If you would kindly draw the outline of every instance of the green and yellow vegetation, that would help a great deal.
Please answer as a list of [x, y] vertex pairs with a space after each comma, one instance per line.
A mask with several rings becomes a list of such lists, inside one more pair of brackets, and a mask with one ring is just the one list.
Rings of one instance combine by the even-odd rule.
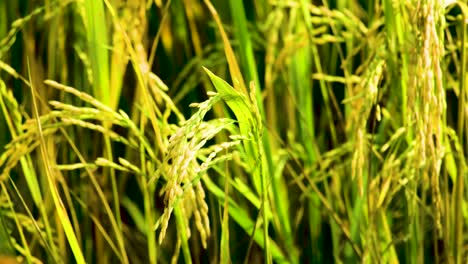
[[382, 263], [468, 263], [468, 155], [467, 50], [468, 7], [466, 1], [418, 0], [255, 0], [38, 0], [0, 1], [0, 256], [22, 263]]

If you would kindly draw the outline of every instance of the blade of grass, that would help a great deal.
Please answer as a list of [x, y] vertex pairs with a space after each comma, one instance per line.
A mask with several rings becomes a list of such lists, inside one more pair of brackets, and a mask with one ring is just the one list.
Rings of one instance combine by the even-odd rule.
[[[23, 244], [25, 254], [27, 262], [30, 264], [32, 263], [32, 257], [31, 252], [21, 225], [19, 222], [18, 218], [16, 213], [13, 213], [14, 218], [15, 222], [17, 228], [21, 239], [21, 243]], [[13, 206], [13, 202], [12, 202], [5, 185], [3, 182], [0, 182], [1, 187], [7, 199], [8, 204], [12, 211], [15, 212]], [[3, 220], [2, 223], [3, 225]], [[12, 241], [7, 241], [10, 242]]]
[[[49, 244], [48, 247], [50, 248], [54, 259], [58, 256], [55, 245], [54, 247], [52, 232], [45, 206], [43, 202], [43, 196], [40, 190], [40, 187], [37, 175], [34, 170], [32, 161], [30, 155], [20, 158], [20, 164], [24, 174], [30, 193], [35, 204], [39, 209], [43, 218]], [[7, 108], [5, 99], [9, 101], [9, 104], [16, 108], [18, 107], [18, 103], [11, 93], [7, 92], [7, 88], [3, 80], [0, 80], [0, 104], [10, 132], [13, 140], [20, 134], [21, 120], [21, 115], [18, 109], [8, 109]]]
[[[91, 63], [91, 67], [93, 76], [93, 93], [98, 100], [113, 109], [117, 108], [121, 90], [121, 86], [115, 86], [111, 91], [109, 76], [109, 56], [107, 48], [108, 44], [108, 33], [104, 5], [102, 0], [85, 0], [84, 3], [89, 55]], [[109, 171], [113, 196], [114, 213], [119, 228], [114, 231], [121, 233], [117, 236], [123, 236], [121, 232], [122, 223], [121, 218], [119, 197], [116, 177], [113, 169], [109, 167]], [[111, 142], [109, 137], [105, 135], [104, 140], [105, 150], [106, 156], [109, 160], [113, 160], [112, 147]], [[124, 243], [119, 243], [121, 250], [125, 251]], [[106, 128], [110, 126], [108, 122], [103, 122]], [[108, 175], [104, 175], [105, 182]]]
[[[468, 133], [464, 131], [465, 125], [464, 123], [466, 118], [466, 98], [467, 94], [466, 79], [467, 74], [466, 69], [468, 60], [467, 57], [467, 48], [468, 12], [468, 6], [460, 1], [456, 1], [462, 10], [461, 31], [461, 63], [459, 81], [458, 129], [458, 138], [462, 147], [462, 154], [468, 153], [467, 149], [468, 143], [464, 140]], [[454, 243], [453, 245], [454, 249], [455, 263], [462, 263], [464, 256], [463, 242], [464, 238], [463, 231], [463, 217], [462, 213], [463, 209], [463, 204], [464, 182], [466, 175], [466, 162], [465, 157], [461, 156], [458, 163], [458, 173], [455, 184], [455, 203], [454, 208], [455, 212], [454, 223]]]
[[[36, 101], [35, 96], [36, 95], [35, 90], [32, 84], [30, 85], [34, 114], [37, 122], [37, 126], [39, 131], [41, 156], [43, 160], [43, 164], [46, 172], [47, 180], [55, 206], [56, 207], [58, 216], [63, 227], [69, 244], [75, 257], [76, 262], [79, 264], [84, 264], [85, 262], [81, 249], [74, 232], [69, 218], [61, 200], [57, 187], [53, 178], [53, 174], [51, 165], [49, 162], [49, 158], [47, 155], [46, 144], [42, 132], [42, 128], [41, 123], [39, 119], [39, 115]], [[31, 76], [29, 76], [29, 80], [31, 80]]]
[[[255, 98], [262, 120], [267, 120], [265, 111], [263, 105], [263, 100], [262, 91], [258, 75], [257, 63], [254, 56], [253, 46], [247, 25], [247, 20], [244, 5], [242, 1], [230, 0], [230, 8], [236, 35], [239, 40], [239, 45], [241, 61], [241, 65], [246, 73], [246, 78], [254, 83], [255, 87]], [[274, 192], [272, 192], [274, 204], [280, 218], [276, 222], [281, 224], [278, 227], [278, 231], [285, 240], [290, 254], [294, 254], [295, 250], [289, 221], [284, 210], [284, 206], [280, 205], [281, 201], [286, 201], [279, 197], [278, 185], [276, 183], [276, 188]], [[273, 164], [273, 159], [272, 154], [275, 150], [271, 148], [269, 132], [265, 132], [261, 139], [262, 141], [264, 156], [266, 163], [264, 175], [273, 175], [275, 168]], [[297, 262], [297, 256], [292, 255], [293, 262]], [[266, 198], [270, 194], [265, 194]], [[265, 197], [264, 202], [268, 202]], [[263, 182], [267, 181], [265, 178]]]
[[109, 57], [107, 48], [108, 44], [108, 35], [104, 5], [102, 0], [85, 0], [84, 4], [86, 15], [85, 17], [88, 42], [89, 55], [93, 74], [93, 93], [98, 100], [109, 106], [114, 110], [118, 103], [110, 101], [110, 95], [114, 93], [119, 94], [119, 91], [114, 91], [110, 92], [109, 79]]
[[[220, 263], [225, 264], [227, 264], [231, 263], [230, 251], [229, 244], [229, 206], [228, 199], [226, 199], [225, 198], [223, 208], [224, 206], [221, 228], [221, 232], [220, 251]], [[226, 176], [224, 190], [224, 197], [229, 197], [229, 177], [230, 177], [227, 164], [227, 160], [226, 163]]]
[[[265, 232], [263, 228], [257, 228], [255, 233], [254, 231], [255, 227], [255, 222], [249, 217], [248, 213], [239, 206], [230, 198], [225, 196], [223, 191], [214, 183], [207, 177], [203, 177], [202, 179], [205, 184], [210, 191], [217, 197], [220, 203], [224, 204], [226, 199], [228, 200], [229, 206], [229, 214], [234, 221], [238, 224], [244, 229], [247, 234], [253, 234], [253, 239], [259, 246], [263, 248], [265, 247], [264, 238], [264, 234]], [[268, 237], [271, 248], [271, 255], [274, 261], [280, 263], [284, 263], [288, 261], [284, 254], [279, 247], [272, 238]]]

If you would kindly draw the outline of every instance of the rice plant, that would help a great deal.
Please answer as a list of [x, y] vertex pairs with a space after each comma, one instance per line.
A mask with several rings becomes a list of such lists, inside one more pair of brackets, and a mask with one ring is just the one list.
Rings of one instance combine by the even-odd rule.
[[263, 0], [253, 1], [175, 0], [133, 1], [111, 0], [0, 1], [0, 145], [0, 263], [434, 263], [466, 263], [468, 259], [468, 171], [465, 157], [468, 153], [467, 58], [468, 4], [462, 0], [389, 0], [349, 1]]

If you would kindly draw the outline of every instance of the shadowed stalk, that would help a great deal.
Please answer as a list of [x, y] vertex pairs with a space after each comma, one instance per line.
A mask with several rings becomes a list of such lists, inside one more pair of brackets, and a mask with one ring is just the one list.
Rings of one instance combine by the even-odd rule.
[[455, 198], [454, 208], [455, 212], [454, 223], [454, 240], [453, 247], [454, 251], [455, 263], [462, 263], [466, 257], [464, 256], [465, 252], [463, 249], [464, 241], [464, 222], [462, 212], [463, 212], [464, 195], [463, 195], [465, 186], [466, 168], [466, 161], [464, 157], [468, 152], [467, 148], [468, 144], [468, 131], [465, 131], [466, 107], [466, 103], [467, 89], [466, 85], [467, 67], [467, 48], [468, 12], [468, 6], [460, 2], [458, 4], [461, 8], [462, 12], [462, 16], [460, 29], [461, 33], [460, 55], [461, 59], [460, 63], [459, 80], [459, 84], [458, 127], [457, 125], [459, 143], [462, 147], [458, 162], [458, 172], [455, 185]]
[[[247, 80], [253, 82], [256, 102], [263, 123], [267, 119], [263, 104], [263, 97], [261, 93], [261, 87], [258, 74], [257, 64], [255, 60], [251, 37], [248, 30], [245, 9], [242, 1], [230, 0], [231, 14], [233, 19], [233, 23], [236, 30], [235, 35], [239, 40], [239, 52], [241, 59], [241, 67], [246, 73]], [[270, 188], [265, 186], [272, 186], [273, 206], [277, 211], [279, 218], [275, 223], [280, 223], [278, 227], [280, 233], [287, 243], [288, 251], [291, 255], [291, 262], [297, 262], [297, 256], [294, 255], [296, 250], [293, 241], [290, 224], [285, 210], [280, 201], [286, 197], [281, 197], [280, 186], [280, 179], [271, 177], [275, 172], [275, 167], [273, 164], [273, 153], [277, 151], [271, 145], [271, 136], [267, 128], [262, 133], [262, 141], [264, 157], [266, 161], [266, 165], [261, 175], [270, 175], [270, 177], [262, 176], [262, 184], [265, 188], [263, 190], [265, 197], [265, 202], [269, 204]], [[252, 89], [249, 90], [252, 94]], [[269, 99], [274, 101], [274, 98]]]
[[[67, 239], [72, 250], [76, 261], [79, 264], [84, 264], [85, 260], [73, 229], [68, 216], [61, 200], [54, 178], [51, 166], [48, 156], [44, 136], [42, 133], [41, 122], [40, 124], [38, 108], [35, 97], [36, 93], [32, 83], [30, 87], [31, 91], [32, 101], [33, 105], [34, 115], [37, 122], [38, 132], [40, 140], [40, 147], [43, 164], [47, 178], [48, 186], [51, 192], [51, 195], [58, 214], [59, 219], [64, 229]], [[29, 80], [31, 80], [31, 76], [29, 72]], [[29, 61], [28, 63], [28, 72], [29, 70]]]
[[[103, 0], [93, 1], [86, 0], [84, 3], [85, 11], [84, 17], [85, 21], [85, 27], [87, 31], [88, 53], [90, 58], [90, 62], [92, 74], [93, 93], [97, 99], [114, 109], [118, 106], [118, 100], [120, 96], [120, 86], [111, 87], [109, 80], [109, 57], [107, 47], [108, 43], [108, 31]], [[122, 226], [121, 220], [120, 205], [115, 172], [111, 167], [108, 175], [104, 175], [104, 185], [108, 184], [106, 178], [110, 176], [111, 185], [113, 196], [114, 217], [116, 221], [115, 234], [119, 242], [119, 246], [125, 262], [127, 261], [121, 230]], [[111, 141], [107, 136], [104, 136], [104, 154], [109, 160], [113, 160], [113, 155]], [[104, 127], [109, 127], [109, 123], [104, 122]], [[103, 254], [104, 261], [108, 261], [105, 254]]]

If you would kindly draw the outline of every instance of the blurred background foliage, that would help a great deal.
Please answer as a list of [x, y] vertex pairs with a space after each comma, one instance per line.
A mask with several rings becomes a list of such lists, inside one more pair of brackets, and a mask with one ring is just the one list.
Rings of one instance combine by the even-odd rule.
[[5, 0], [0, 2], [0, 254], [25, 263], [242, 263], [467, 263], [468, 225], [466, 153], [468, 141], [466, 63], [468, 8], [465, 1], [411, 0], [341, 0], [327, 1], [285, 0], [227, 1], [175, 0]]

